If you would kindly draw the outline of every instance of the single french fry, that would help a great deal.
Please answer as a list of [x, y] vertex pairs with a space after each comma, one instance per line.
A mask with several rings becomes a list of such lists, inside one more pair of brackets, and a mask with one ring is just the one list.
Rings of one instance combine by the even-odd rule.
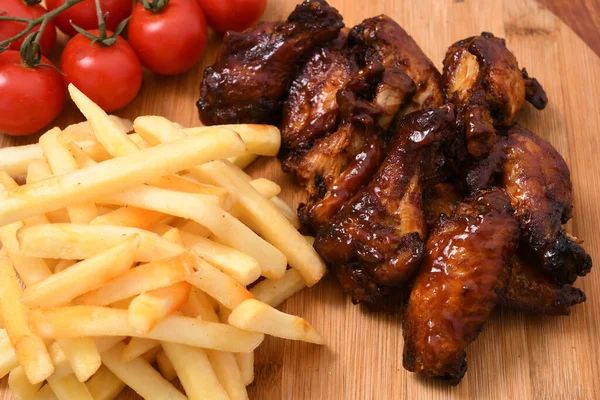
[[112, 211], [104, 215], [99, 216], [90, 222], [91, 225], [109, 225], [133, 227], [143, 229], [148, 229], [161, 221], [167, 217], [165, 214], [139, 208], [125, 206]]
[[123, 157], [114, 158], [83, 169], [22, 186], [8, 193], [0, 193], [0, 226], [46, 212], [60, 209], [72, 205], [124, 190], [151, 180], [156, 176], [171, 174], [211, 160], [234, 156], [245, 151], [245, 145], [236, 133], [230, 130], [219, 128], [214, 129], [200, 136], [185, 138], [142, 150]]
[[83, 260], [114, 247], [123, 241], [124, 237], [136, 234], [140, 236], [140, 242], [135, 255], [135, 261], [144, 262], [163, 260], [181, 254], [185, 249], [151, 232], [136, 228], [117, 226], [73, 224], [48, 224], [21, 228], [17, 233], [17, 238], [21, 252], [25, 255], [33, 257], [62, 259]]
[[191, 289], [191, 285], [186, 282], [180, 282], [170, 286], [143, 293], [134, 298], [129, 306], [128, 313], [128, 322], [134, 328], [146, 333], [150, 331], [156, 324], [167, 316], [173, 314], [187, 302]]
[[325, 342], [321, 335], [315, 330], [309, 322], [299, 317], [290, 315], [277, 310], [266, 304], [254, 299], [249, 299], [233, 310], [229, 317], [228, 322], [233, 326], [250, 331], [259, 332], [273, 336], [294, 340], [299, 340], [319, 344], [324, 344]]
[[[279, 151], [281, 143], [281, 134], [277, 127], [270, 125], [246, 124], [240, 124], [236, 125], [224, 125], [238, 133], [247, 146], [250, 153], [267, 156], [276, 156]], [[207, 129], [207, 127], [184, 128], [184, 132], [188, 135], [202, 135]], [[137, 119], [134, 123], [136, 130], [140, 128], [140, 123]], [[145, 117], [140, 117], [140, 119]]]
[[23, 400], [38, 399], [37, 395], [42, 385], [42, 382], [34, 384], [30, 383], [23, 367], [19, 366], [10, 372], [8, 379], [8, 385], [12, 400]]
[[235, 157], [232, 157], [228, 158], [229, 161], [240, 168], [243, 169], [247, 168], [250, 165], [257, 159], [258, 159], [259, 155], [248, 152], [247, 152], [243, 154]]
[[127, 385], [122, 381], [105, 366], [103, 364], [99, 369], [85, 384], [89, 392], [94, 400], [114, 400], [118, 395]]
[[203, 267], [199, 268], [196, 272], [187, 278], [187, 282], [207, 293], [221, 303], [230, 308], [234, 308], [247, 299], [253, 297], [247, 289], [232, 278], [222, 272], [210, 264], [206, 263]]
[[[241, 378], [246, 386], [250, 385], [254, 380], [254, 352], [234, 353], [240, 372]], [[228, 323], [228, 319], [230, 314], [231, 314], [231, 310], [221, 305], [220, 305], [218, 314], [219, 320], [223, 323]]]
[[16, 354], [10, 343], [10, 339], [9, 340], [8, 336], [0, 338], [0, 379], [6, 376], [10, 372], [19, 366]]
[[280, 213], [282, 215], [297, 229], [300, 229], [301, 223], [296, 212], [286, 203], [279, 197], [276, 196], [269, 199], [269, 200], [275, 207]]
[[28, 314], [31, 329], [43, 338], [64, 337], [115, 336], [127, 336], [138, 337], [184, 344], [195, 347], [234, 352], [246, 352], [254, 350], [264, 339], [264, 334], [245, 331], [229, 325], [205, 321], [183, 316], [169, 316], [159, 323], [153, 330], [146, 334], [140, 333], [127, 324], [127, 310], [88, 306], [74, 306], [48, 309], [38, 309], [30, 310]]
[[181, 232], [185, 247], [194, 252], [213, 265], [243, 285], [246, 286], [255, 281], [261, 276], [261, 270], [258, 261], [246, 254], [229, 247], [220, 244], [205, 238], [185, 232]]
[[[214, 350], [207, 350], [207, 354], [219, 381], [229, 396], [232, 400], [243, 399], [248, 399], [246, 388], [234, 353]], [[206, 295], [202, 291], [195, 294], [198, 297], [200, 318], [206, 321], [215, 322], [219, 322], [219, 317], [211, 306]]]
[[201, 258], [188, 252], [184, 252], [179, 255], [172, 258], [138, 266], [128, 271], [117, 278], [100, 287], [81, 296], [73, 301], [77, 304], [92, 305], [108, 305], [120, 300], [153, 290], [162, 288], [185, 280], [193, 274], [195, 270], [202, 268], [205, 263]]
[[[49, 165], [48, 164], [45, 159], [40, 160], [36, 160], [30, 163], [28, 167], [27, 172], [26, 183], [29, 184], [41, 181], [47, 179], [51, 178], [53, 175]], [[13, 190], [12, 188], [9, 190]]]
[[69, 338], [56, 338], [56, 340], [65, 355], [66, 359], [75, 375], [80, 382], [84, 382], [92, 376], [97, 371], [101, 364], [99, 351], [93, 338], [83, 337], [73, 337]]
[[[276, 247], [286, 256], [290, 266], [300, 272], [309, 287], [319, 281], [326, 271], [325, 264], [314, 249], [294, 227], [278, 210], [270, 201], [266, 199], [249, 184], [247, 176], [243, 171], [226, 161], [219, 160], [190, 169], [193, 174], [199, 176], [213, 184], [223, 187], [239, 195], [239, 204], [244, 213], [245, 223]], [[281, 277], [286, 270], [278, 270], [278, 275], [274, 277], [266, 277], [276, 279]]]
[[72, 374], [59, 378], [52, 376], [48, 377], [47, 381], [58, 400], [71, 400], [75, 399], [82, 400], [94, 400], [84, 383], [81, 382]]
[[272, 181], [265, 178], [259, 178], [251, 181], [250, 183], [264, 198], [270, 199], [278, 195], [281, 191], [281, 187], [276, 183]]
[[26, 288], [20, 302], [30, 307], [52, 307], [66, 304], [77, 297], [95, 289], [123, 274], [133, 266], [135, 253], [140, 241], [139, 235], [132, 235], [116, 246], [104, 252], [78, 263], [67, 269], [53, 275]]
[[2, 282], [2, 290], [0, 290], [0, 316], [18, 360], [23, 367], [30, 382], [34, 384], [41, 382], [54, 372], [54, 367], [45, 345], [41, 339], [33, 334], [29, 327], [26, 319], [27, 307], [20, 303], [22, 290], [12, 265], [7, 257], [0, 256], [0, 282]]
[[23, 282], [27, 285], [31, 285], [49, 277], [52, 273], [43, 259], [22, 254], [16, 236], [18, 230], [24, 225], [20, 222], [16, 222], [0, 228], [0, 241], [2, 242], [3, 248]]
[[169, 175], [167, 176], [163, 176], [152, 180], [151, 185], [163, 189], [188, 193], [202, 194], [219, 197], [226, 197], [231, 195], [228, 190], [215, 186], [202, 184], [190, 179], [177, 175]]
[[292, 269], [288, 269], [280, 280], [274, 281], [275, 280], [266, 279], [260, 282], [250, 289], [255, 299], [271, 306], [272, 307], [277, 307], [283, 303], [287, 299], [306, 287], [306, 285], [302, 277], [297, 270]]
[[133, 337], [129, 342], [124, 348], [122, 356], [122, 361], [129, 361], [134, 359], [149, 351], [150, 350], [160, 346], [160, 342], [150, 339], [141, 338], [137, 337]]
[[220, 383], [212, 367], [205, 350], [184, 345], [168, 342], [162, 342], [162, 346], [168, 358], [171, 362], [189, 399], [194, 400], [211, 399], [220, 400], [218, 399], [227, 400], [229, 397]]
[[174, 368], [169, 359], [163, 349], [157, 353], [156, 361], [158, 369], [163, 377], [168, 381], [174, 380], [178, 376]]
[[139, 357], [130, 361], [122, 361], [120, 356], [125, 345], [119, 345], [114, 348], [102, 354], [102, 359], [104, 364], [111, 372], [145, 399], [150, 400], [163, 400], [167, 399], [174, 400], [185, 400], [187, 398], [165, 379], [146, 361]]
[[76, 161], [78, 168], [81, 169], [89, 167], [98, 163], [85, 151], [76, 143], [72, 142], [67, 145], [70, 151]]
[[14, 177], [26, 174], [28, 166], [34, 160], [40, 160], [44, 158], [43, 154], [39, 145], [37, 144], [28, 145], [13, 147], [5, 147], [0, 149], [0, 169], [6, 171], [10, 176]]
[[[54, 175], [60, 175], [78, 170], [77, 162], [69, 150], [67, 145], [60, 142], [58, 138], [61, 132], [59, 128], [53, 128], [40, 137], [39, 142], [43, 152]], [[69, 215], [71, 222], [78, 223], [88, 223], [97, 216], [97, 210], [94, 202], [86, 202], [67, 207], [67, 212]]]

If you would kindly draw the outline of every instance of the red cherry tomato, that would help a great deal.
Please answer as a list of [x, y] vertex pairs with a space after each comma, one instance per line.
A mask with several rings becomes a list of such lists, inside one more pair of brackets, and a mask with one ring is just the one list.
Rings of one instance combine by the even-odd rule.
[[[31, 134], [37, 132], [52, 122], [60, 113], [65, 102], [66, 90], [62, 77], [56, 69], [48, 66], [38, 66], [31, 68], [23, 65], [19, 51], [8, 50], [0, 54], [0, 133], [18, 136]], [[41, 63], [51, 65], [51, 61], [42, 56]]]
[[[53, 20], [58, 28], [67, 35], [74, 36], [78, 32], [71, 26], [70, 20], [79, 27], [85, 30], [98, 29], [98, 21], [95, 4], [95, 0], [86, 0], [66, 10], [57, 15]], [[131, 14], [132, 4], [132, 0], [101, 0], [100, 2], [103, 13], [108, 13], [106, 26], [108, 30], [114, 31], [120, 22], [127, 18]], [[46, 0], [46, 4], [49, 10], [53, 10], [65, 3], [65, 0]]]
[[267, 0], [197, 0], [198, 4], [202, 7], [210, 26], [217, 31], [222, 33], [231, 30], [240, 32], [254, 25], [266, 10]]
[[153, 72], [164, 75], [174, 75], [182, 73], [190, 69], [198, 63], [206, 47], [208, 31], [206, 21], [201, 9], [194, 0], [172, 0], [161, 10], [155, 13], [145, 9], [140, 2], [135, 5], [128, 28], [128, 41], [144, 65]]
[[[124, 39], [119, 36], [113, 45], [107, 46], [96, 43], [92, 44], [89, 38], [81, 34], [77, 34], [66, 44], [61, 60], [61, 68], [67, 83], [72, 83], [92, 100], [107, 112], [111, 112], [123, 108], [135, 98], [141, 88], [142, 78], [142, 70], [141, 65], [134, 51]], [[93, 30], [89, 33], [95, 36], [99, 34], [98, 30]], [[109, 36], [113, 34], [109, 32]]]
[[[23, 0], [0, 0], [0, 10], [5, 11], [7, 16], [11, 16], [31, 19], [36, 18], [46, 13], [46, 9], [42, 6], [38, 4], [33, 6], [28, 6]], [[22, 22], [4, 21], [0, 21], [0, 41], [10, 38], [22, 31], [26, 27], [26, 23]], [[43, 55], [48, 55], [51, 51], [56, 41], [56, 30], [53, 23], [49, 22], [46, 26], [40, 42]], [[9, 49], [18, 51], [25, 38], [24, 37], [10, 44]], [[39, 26], [32, 30], [35, 32], [39, 31]]]

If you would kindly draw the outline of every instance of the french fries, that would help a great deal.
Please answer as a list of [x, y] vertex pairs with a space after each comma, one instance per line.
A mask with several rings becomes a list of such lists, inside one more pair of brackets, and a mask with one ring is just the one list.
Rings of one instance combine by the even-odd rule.
[[[276, 155], [281, 141], [278, 128], [260, 125], [235, 125], [186, 129], [161, 117], [139, 117], [135, 123], [136, 132], [130, 134], [132, 123], [107, 114], [71, 84], [68, 92], [88, 120], [61, 130], [55, 127], [42, 135], [39, 144], [0, 151], [0, 378], [7, 375], [15, 399], [52, 400], [75, 399], [112, 400], [127, 384], [146, 399], [247, 399], [246, 386], [254, 380], [254, 351], [264, 339], [264, 334], [319, 343], [324, 341], [306, 321], [271, 308], [321, 277], [323, 265], [310, 244], [294, 229], [300, 224], [292, 209], [278, 197], [282, 187], [264, 178], [253, 179], [240, 170], [261, 155]], [[178, 377], [185, 390], [185, 396], [168, 382]], [[10, 175], [26, 175], [26, 184], [20, 187]], [[256, 285], [261, 275], [267, 278]]]
[[185, 280], [193, 274], [195, 270], [201, 268], [202, 259], [188, 252], [184, 252], [179, 255], [172, 258], [142, 265], [128, 271], [105, 285], [82, 296], [75, 300], [75, 304], [96, 305], [108, 305], [117, 301], [149, 291], [162, 288]]
[[319, 344], [325, 344], [324, 340], [320, 334], [315, 330], [309, 322], [301, 318], [284, 313], [273, 308], [266, 304], [254, 299], [249, 299], [233, 310], [228, 319], [229, 324], [245, 330], [264, 333], [273, 336], [294, 340], [299, 340]]
[[170, 316], [161, 321], [153, 330], [146, 334], [141, 333], [129, 326], [127, 322], [127, 310], [122, 310], [102, 307], [88, 306], [74, 306], [49, 309], [38, 309], [30, 310], [28, 314], [30, 328], [43, 338], [93, 336], [126, 336], [139, 337], [184, 344], [192, 346], [234, 352], [245, 352], [254, 350], [262, 341], [264, 337], [261, 333], [245, 331], [229, 325], [204, 321], [193, 318], [178, 316]]
[[117, 345], [112, 349], [102, 354], [102, 359], [103, 363], [111, 372], [145, 399], [153, 400], [151, 399], [162, 400], [166, 399], [181, 400], [185, 400], [187, 397], [182, 394], [172, 385], [166, 380], [146, 361], [139, 357], [130, 361], [122, 361], [120, 356], [125, 345]]
[[19, 302], [22, 295], [22, 290], [11, 263], [6, 257], [0, 256], [0, 282], [2, 282], [2, 290], [0, 290], [0, 316], [20, 365], [22, 365], [29, 381], [33, 384], [42, 382], [54, 372], [54, 366], [43, 341], [32, 333], [26, 320], [27, 308]]
[[38, 214], [59, 209], [104, 195], [114, 193], [151, 180], [154, 176], [171, 174], [211, 160], [238, 155], [245, 150], [245, 145], [236, 133], [227, 129], [216, 128], [200, 136], [194, 136], [147, 149], [122, 157], [111, 159], [86, 168], [23, 186], [10, 192], [10, 194], [0, 194], [0, 225], [11, 223]]
[[20, 302], [30, 307], [51, 307], [66, 304], [77, 297], [97, 288], [109, 281], [123, 274], [133, 266], [134, 256], [140, 241], [138, 234], [127, 238], [120, 244], [106, 251], [74, 265], [26, 288]]

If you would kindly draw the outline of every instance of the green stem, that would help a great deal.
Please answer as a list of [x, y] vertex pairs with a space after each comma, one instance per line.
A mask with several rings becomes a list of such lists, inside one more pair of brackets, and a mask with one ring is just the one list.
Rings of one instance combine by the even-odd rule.
[[67, 0], [62, 5], [53, 10], [48, 12], [37, 18], [33, 19], [27, 19], [15, 17], [0, 15], [0, 20], [14, 21], [27, 23], [27, 26], [19, 33], [7, 39], [0, 41], [0, 51], [6, 49], [10, 43], [20, 39], [29, 33], [37, 26], [53, 19], [57, 15], [67, 9], [85, 0]]
[[106, 26], [103, 14], [102, 13], [101, 5], [100, 0], [95, 0], [95, 4], [98, 21], [99, 32], [99, 36], [101, 41], [107, 38], [106, 30]]

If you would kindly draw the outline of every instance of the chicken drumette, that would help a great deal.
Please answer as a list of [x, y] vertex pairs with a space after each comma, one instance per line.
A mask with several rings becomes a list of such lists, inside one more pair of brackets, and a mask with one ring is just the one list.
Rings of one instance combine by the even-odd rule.
[[400, 122], [395, 131], [395, 136], [385, 160], [369, 184], [357, 193], [318, 234], [315, 244], [316, 249], [332, 267], [343, 286], [352, 296], [355, 302], [376, 303], [389, 286], [401, 286], [407, 284], [421, 264], [427, 231], [422, 202], [422, 193], [425, 188], [441, 180], [446, 174], [444, 148], [453, 136], [454, 113], [451, 107], [427, 109], [410, 114]]
[[578, 276], [583, 276], [590, 271], [592, 264], [591, 258], [579, 244], [577, 240], [565, 232], [561, 226], [571, 218], [572, 206], [572, 189], [569, 170], [564, 160], [552, 145], [531, 132], [519, 127], [513, 127], [508, 132], [508, 136], [502, 146], [505, 159], [500, 179], [500, 184], [509, 196], [522, 230], [523, 239], [538, 257], [541, 267], [560, 283], [573, 283]]
[[498, 38], [492, 34], [484, 32], [479, 36], [469, 38], [459, 41], [449, 48], [444, 61], [444, 89], [447, 99], [456, 106], [459, 125], [465, 134], [469, 154], [476, 158], [486, 157], [494, 148], [497, 138], [496, 128], [509, 126], [513, 122], [516, 114], [523, 107], [526, 100], [539, 109], [543, 109], [547, 103], [547, 97], [542, 87], [534, 78], [530, 78], [525, 69], [519, 70], [518, 63], [514, 55], [506, 48], [504, 39]]
[[518, 222], [513, 218], [509, 199], [500, 189], [479, 193], [459, 204], [451, 217], [441, 219], [431, 233], [426, 245], [424, 262], [414, 282], [405, 314], [403, 326], [405, 342], [403, 364], [407, 370], [444, 380], [455, 385], [461, 380], [467, 369], [465, 349], [477, 336], [492, 311], [496, 306], [510, 276], [510, 262], [517, 246], [519, 235]]
[[336, 38], [343, 27], [342, 17], [335, 8], [331, 7], [323, 0], [306, 0], [293, 11], [286, 21], [277, 23], [263, 23], [248, 31], [240, 33], [230, 31], [225, 34], [221, 52], [213, 65], [205, 70], [201, 88], [200, 98], [197, 104], [201, 121], [206, 125], [236, 123], [278, 123], [283, 102], [290, 82], [301, 58], [315, 47], [323, 45]]

